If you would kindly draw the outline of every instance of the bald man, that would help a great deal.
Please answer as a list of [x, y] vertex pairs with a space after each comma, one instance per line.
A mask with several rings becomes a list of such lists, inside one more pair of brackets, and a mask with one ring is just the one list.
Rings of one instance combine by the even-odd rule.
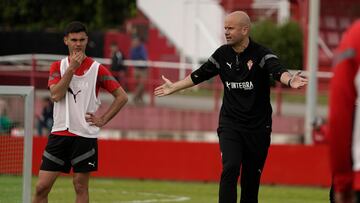
[[307, 84], [307, 80], [297, 75], [292, 75], [281, 65], [277, 56], [268, 49], [254, 42], [249, 36], [251, 24], [249, 16], [245, 12], [237, 11], [226, 16], [224, 27], [227, 44], [223, 45], [217, 49], [201, 67], [196, 70], [184, 79], [173, 83], [163, 76], [164, 84], [156, 88], [154, 92], [156, 96], [166, 96], [183, 89], [191, 87], [215, 76], [219, 75], [222, 81], [224, 88], [224, 95], [219, 120], [218, 134], [223, 166], [220, 183], [219, 194], [219, 203], [236, 203], [237, 199], [237, 182], [241, 171], [241, 203], [258, 203], [258, 193], [261, 175], [267, 155], [270, 140], [272, 120], [271, 116], [272, 112], [270, 101], [270, 76], [284, 84], [292, 88], [300, 88]]

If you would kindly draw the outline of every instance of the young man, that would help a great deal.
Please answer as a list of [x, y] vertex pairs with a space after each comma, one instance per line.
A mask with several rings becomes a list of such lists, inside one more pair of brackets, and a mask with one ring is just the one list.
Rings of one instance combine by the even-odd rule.
[[360, 112], [358, 107], [359, 103], [360, 87], [360, 20], [357, 20], [345, 33], [338, 47], [334, 61], [334, 75], [331, 81], [331, 89], [329, 111], [329, 127], [330, 149], [330, 154], [336, 203], [360, 203]]
[[164, 77], [165, 83], [155, 89], [155, 96], [165, 96], [200, 83], [213, 77], [219, 75], [224, 86], [224, 96], [220, 114], [218, 131], [219, 141], [222, 158], [223, 169], [220, 182], [219, 197], [219, 203], [236, 203], [237, 199], [237, 182], [241, 171], [241, 203], [257, 203], [260, 178], [267, 155], [270, 139], [272, 119], [271, 118], [272, 110], [270, 102], [270, 86], [269, 75], [281, 82], [293, 88], [300, 88], [307, 84], [307, 80], [297, 75], [292, 75], [283, 68], [279, 61], [278, 57], [266, 48], [256, 43], [249, 38], [250, 26], [250, 20], [247, 14], [241, 11], [236, 11], [226, 16], [225, 21], [225, 36], [228, 43], [218, 48], [208, 60], [200, 68], [196, 70], [184, 79], [177, 82], [173, 83]]
[[[84, 54], [88, 40], [87, 29], [81, 22], [72, 22], [65, 28], [64, 38], [64, 42], [67, 46], [69, 51], [69, 56], [59, 61], [55, 62], [51, 65], [48, 85], [50, 90], [51, 97], [54, 102], [54, 122], [42, 160], [33, 203], [48, 202], [48, 195], [55, 181], [61, 172], [68, 173], [73, 169], [73, 182], [77, 203], [85, 203], [89, 202], [88, 184], [91, 171], [97, 171], [98, 163], [97, 139], [100, 128], [113, 118], [124, 105], [127, 101], [127, 95], [116, 80], [106, 68]], [[111, 105], [103, 115], [97, 115], [96, 112], [100, 104], [98, 96], [100, 86], [113, 95], [114, 99]]]

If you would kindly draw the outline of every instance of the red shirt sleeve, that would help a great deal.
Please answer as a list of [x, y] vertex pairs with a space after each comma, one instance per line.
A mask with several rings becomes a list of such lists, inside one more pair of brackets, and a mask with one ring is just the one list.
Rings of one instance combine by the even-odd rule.
[[61, 77], [60, 70], [60, 61], [55, 61], [57, 62], [52, 63], [50, 67], [48, 83], [48, 87], [52, 86], [50, 85], [56, 84], [60, 81]]
[[[106, 67], [102, 65], [99, 66], [97, 82], [97, 87], [105, 88], [104, 89], [111, 93], [112, 92], [121, 86], [120, 85], [120, 84]], [[99, 90], [99, 89], [100, 88], [97, 88], [97, 94]]]

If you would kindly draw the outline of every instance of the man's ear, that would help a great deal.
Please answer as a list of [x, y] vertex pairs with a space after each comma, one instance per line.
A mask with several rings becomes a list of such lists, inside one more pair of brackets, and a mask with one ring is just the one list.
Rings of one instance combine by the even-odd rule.
[[245, 35], [249, 33], [249, 27], [248, 26], [244, 26], [242, 30], [244, 34]]
[[68, 39], [65, 35], [64, 40], [64, 44], [67, 45], [68, 45]]

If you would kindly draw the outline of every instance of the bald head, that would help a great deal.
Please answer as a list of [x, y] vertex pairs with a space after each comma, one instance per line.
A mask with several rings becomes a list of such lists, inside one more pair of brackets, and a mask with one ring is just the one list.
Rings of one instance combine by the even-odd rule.
[[241, 26], [248, 26], [250, 28], [251, 23], [250, 19], [251, 18], [247, 15], [248, 14], [242, 11], [236, 11], [231, 13], [226, 16], [227, 19], [233, 21], [235, 23], [236, 23]]
[[246, 47], [249, 41], [250, 27], [251, 24], [249, 16], [244, 12], [242, 11], [236, 11], [229, 14], [225, 17], [224, 27], [225, 31], [225, 35], [227, 43], [229, 44], [235, 49], [240, 52]]

